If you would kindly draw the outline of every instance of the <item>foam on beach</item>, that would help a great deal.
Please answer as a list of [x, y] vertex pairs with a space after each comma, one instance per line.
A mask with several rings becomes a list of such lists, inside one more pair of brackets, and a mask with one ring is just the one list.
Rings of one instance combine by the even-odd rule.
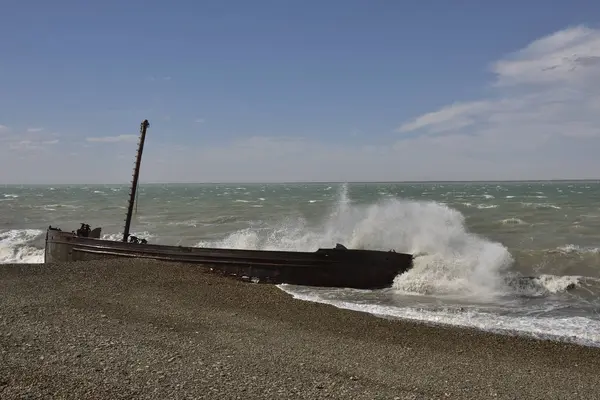
[[494, 333], [532, 337], [540, 339], [547, 339], [574, 343], [586, 346], [600, 347], [600, 321], [579, 317], [552, 318], [529, 316], [507, 316], [473, 310], [466, 310], [462, 307], [448, 307], [436, 310], [414, 307], [401, 307], [353, 302], [324, 298], [315, 293], [305, 292], [289, 285], [278, 285], [281, 289], [297, 299], [329, 304], [339, 308], [369, 313], [381, 317], [388, 317], [411, 320], [426, 323], [473, 328]]

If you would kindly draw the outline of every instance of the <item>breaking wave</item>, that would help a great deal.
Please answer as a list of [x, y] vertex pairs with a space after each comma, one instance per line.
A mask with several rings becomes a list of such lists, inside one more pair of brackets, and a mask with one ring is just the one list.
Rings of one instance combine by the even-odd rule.
[[399, 291], [423, 294], [452, 294], [486, 296], [503, 292], [505, 287], [502, 275], [511, 265], [513, 260], [506, 247], [499, 243], [495, 243], [471, 233], [466, 229], [464, 216], [460, 212], [442, 204], [430, 201], [413, 201], [390, 198], [383, 199], [375, 203], [364, 205], [351, 203], [348, 196], [348, 187], [343, 185], [334, 207], [321, 225], [311, 227], [303, 217], [289, 218], [271, 226], [243, 229], [217, 241], [201, 241], [197, 246], [276, 250], [313, 251], [320, 247], [331, 247], [340, 242], [350, 248], [359, 249], [395, 250], [419, 255], [412, 269], [396, 278], [394, 288]]
[[44, 251], [41, 247], [41, 240], [44, 234], [44, 231], [32, 229], [20, 229], [18, 230], [11, 230], [0, 232], [0, 264], [15, 263], [43, 263]]
[[587, 282], [589, 278], [578, 276], [562, 276], [546, 274], [532, 277], [508, 276], [506, 279], [507, 284], [512, 288], [515, 294], [530, 297], [541, 297], [566, 292], [582, 285], [582, 283]]

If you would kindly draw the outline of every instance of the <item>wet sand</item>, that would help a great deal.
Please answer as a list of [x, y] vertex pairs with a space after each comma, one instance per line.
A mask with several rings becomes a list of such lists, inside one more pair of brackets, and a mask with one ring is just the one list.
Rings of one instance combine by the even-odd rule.
[[486, 399], [531, 399], [600, 398], [600, 349], [561, 343], [490, 334], [472, 330], [428, 326], [411, 322], [387, 320], [365, 314], [297, 300], [270, 285], [246, 283], [204, 272], [199, 267], [147, 261], [107, 261], [50, 265], [0, 265], [0, 398], [107, 399], [131, 398], [174, 399], [251, 399], [255, 398], [284, 399]]

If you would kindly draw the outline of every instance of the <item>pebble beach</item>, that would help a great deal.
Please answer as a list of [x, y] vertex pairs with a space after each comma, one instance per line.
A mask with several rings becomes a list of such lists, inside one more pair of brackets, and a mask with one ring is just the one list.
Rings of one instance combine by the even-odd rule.
[[350, 399], [529, 399], [600, 398], [600, 349], [556, 342], [382, 318], [329, 305], [296, 300], [273, 285], [249, 283], [218, 276], [196, 266], [136, 260], [126, 261], [117, 260], [60, 264], [12, 264], [0, 265], [0, 398], [5, 399], [210, 399]]

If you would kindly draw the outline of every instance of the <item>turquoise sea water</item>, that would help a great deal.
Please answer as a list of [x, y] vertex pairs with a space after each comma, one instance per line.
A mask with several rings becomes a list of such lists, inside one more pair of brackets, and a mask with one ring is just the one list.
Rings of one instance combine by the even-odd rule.
[[[152, 243], [245, 248], [311, 250], [341, 243], [350, 248], [372, 248], [417, 254], [414, 269], [396, 278], [392, 288], [375, 291], [306, 288], [281, 285], [282, 289], [301, 299], [326, 302], [339, 306], [388, 316], [476, 327], [482, 329], [541, 336], [594, 345], [600, 344], [600, 183], [593, 181], [573, 182], [418, 183], [141, 185], [132, 232]], [[129, 189], [123, 185], [58, 186], [0, 186], [0, 263], [42, 262], [43, 231], [49, 225], [72, 231], [83, 222], [102, 227], [105, 238], [118, 238], [123, 228]], [[532, 277], [524, 281], [516, 278], [521, 276]]]

